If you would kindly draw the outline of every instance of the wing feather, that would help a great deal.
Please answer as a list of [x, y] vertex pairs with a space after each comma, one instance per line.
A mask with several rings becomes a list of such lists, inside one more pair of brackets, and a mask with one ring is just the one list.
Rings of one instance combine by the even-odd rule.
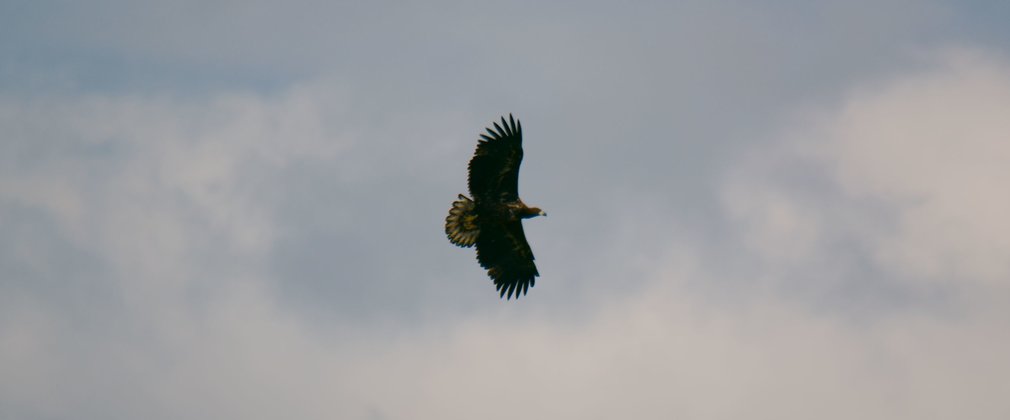
[[512, 201], [518, 200], [518, 175], [523, 155], [521, 126], [510, 113], [508, 122], [502, 117], [500, 126], [497, 122], [493, 122], [494, 130], [490, 127], [486, 129], [488, 134], [481, 134], [475, 153], [468, 166], [468, 188], [475, 200]]
[[501, 296], [510, 299], [513, 295], [517, 298], [535, 284], [535, 279], [539, 274], [534, 262], [534, 256], [526, 238], [520, 221], [514, 221], [503, 223], [490, 223], [481, 225], [481, 233], [476, 241], [477, 253], [477, 258], [481, 266], [487, 270]]

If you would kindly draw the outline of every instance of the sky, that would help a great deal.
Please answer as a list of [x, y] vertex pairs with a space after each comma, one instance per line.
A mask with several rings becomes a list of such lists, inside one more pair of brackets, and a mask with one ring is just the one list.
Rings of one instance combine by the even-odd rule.
[[[1010, 194], [1010, 2], [941, 0], [541, 2], [431, 1], [34, 1], [0, 0], [0, 419], [740, 419], [1010, 419]], [[526, 297], [502, 301], [470, 250], [448, 243], [442, 227], [451, 202], [466, 188], [466, 164], [484, 127], [509, 112], [522, 121], [525, 136], [520, 196], [550, 214], [523, 222], [542, 276]]]

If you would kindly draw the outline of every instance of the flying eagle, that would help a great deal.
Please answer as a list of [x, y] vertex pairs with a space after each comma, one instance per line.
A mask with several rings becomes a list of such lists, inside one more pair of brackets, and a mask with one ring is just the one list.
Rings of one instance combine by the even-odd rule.
[[486, 128], [488, 134], [481, 134], [473, 157], [468, 164], [468, 186], [472, 199], [460, 194], [452, 206], [446, 219], [445, 230], [450, 243], [463, 247], [477, 246], [477, 261], [486, 269], [501, 297], [518, 297], [535, 284], [535, 277], [539, 276], [532, 251], [525, 237], [521, 221], [527, 218], [547, 215], [540, 208], [527, 206], [518, 196], [518, 174], [523, 155], [521, 124], [510, 115], [508, 122], [502, 116], [500, 125], [493, 121], [494, 129]]

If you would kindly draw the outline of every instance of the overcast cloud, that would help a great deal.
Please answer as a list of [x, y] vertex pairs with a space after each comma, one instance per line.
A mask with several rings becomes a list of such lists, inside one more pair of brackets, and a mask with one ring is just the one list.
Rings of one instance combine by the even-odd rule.
[[[886, 0], [829, 5], [806, 2], [477, 2], [4, 2], [0, 15], [0, 419], [323, 419], [811, 419], [1010, 419], [1010, 194], [1010, 29], [1010, 8], [989, 3]], [[542, 277], [519, 301], [501, 301], [470, 251], [447, 242], [441, 226], [452, 199], [465, 190], [466, 166], [482, 127], [510, 111], [524, 122], [526, 156], [520, 182], [523, 199], [551, 214], [524, 222]]]

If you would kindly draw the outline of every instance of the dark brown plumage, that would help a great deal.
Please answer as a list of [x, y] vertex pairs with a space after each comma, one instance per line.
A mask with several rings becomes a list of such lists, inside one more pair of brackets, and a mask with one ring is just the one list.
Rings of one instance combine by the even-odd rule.
[[539, 276], [532, 251], [525, 237], [521, 219], [547, 215], [538, 208], [526, 206], [518, 197], [518, 174], [523, 155], [521, 124], [510, 115], [507, 122], [503, 116], [500, 125], [494, 121], [494, 129], [486, 128], [488, 134], [481, 134], [475, 153], [468, 166], [468, 185], [472, 200], [460, 194], [453, 204], [446, 219], [445, 229], [450, 242], [462, 247], [476, 246], [478, 263], [487, 270], [501, 296], [510, 299], [513, 295], [517, 298], [535, 284], [535, 277]]

